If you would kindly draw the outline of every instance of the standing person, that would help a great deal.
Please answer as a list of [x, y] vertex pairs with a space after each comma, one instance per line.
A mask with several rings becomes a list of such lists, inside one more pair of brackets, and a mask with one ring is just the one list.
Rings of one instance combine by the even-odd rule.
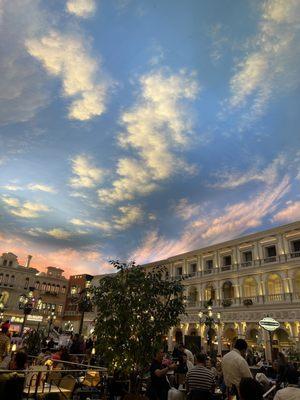
[[0, 334], [0, 362], [8, 355], [10, 348], [10, 339], [8, 336], [8, 327], [6, 326], [2, 326]]
[[183, 354], [179, 359], [179, 363], [177, 366], [176, 372], [180, 374], [185, 374], [193, 368], [195, 366], [187, 359], [187, 355], [185, 354]]
[[171, 370], [175, 370], [176, 366], [175, 364], [171, 364], [165, 367], [162, 364], [163, 358], [164, 356], [163, 349], [159, 349], [159, 350], [155, 352], [154, 357], [150, 368], [151, 384], [147, 396], [151, 400], [167, 400], [169, 390], [170, 386], [166, 378], [167, 373]]
[[202, 353], [198, 353], [196, 356], [196, 363], [195, 367], [190, 370], [187, 374], [186, 381], [186, 386], [187, 390], [190, 394], [190, 399], [197, 398], [200, 393], [198, 392], [203, 392], [209, 395], [213, 393], [215, 386], [215, 379], [213, 374], [210, 370], [206, 368], [206, 359], [207, 359], [206, 355]]
[[185, 353], [187, 355], [187, 359], [193, 364], [194, 364], [194, 357], [193, 353], [184, 346], [183, 343], [181, 343], [178, 348], [181, 353]]
[[278, 355], [277, 359], [278, 371], [277, 381], [278, 385], [285, 381], [285, 377], [288, 364], [285, 355], [281, 352], [279, 352]]
[[292, 367], [288, 367], [286, 370], [286, 374], [285, 376], [288, 383], [287, 387], [278, 391], [277, 392], [274, 398], [274, 400], [299, 400], [300, 398], [300, 388], [298, 382], [299, 384], [299, 374], [296, 369]]
[[245, 357], [247, 349], [247, 342], [243, 339], [237, 339], [233, 349], [228, 353], [224, 355], [222, 362], [222, 367], [225, 384], [230, 391], [237, 396], [237, 399], [239, 399], [238, 389], [242, 378], [253, 378], [249, 367], [244, 357]]

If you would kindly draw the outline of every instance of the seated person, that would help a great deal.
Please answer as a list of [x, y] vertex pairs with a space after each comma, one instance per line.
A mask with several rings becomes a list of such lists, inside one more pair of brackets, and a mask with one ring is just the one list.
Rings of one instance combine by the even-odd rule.
[[287, 387], [283, 388], [285, 389], [278, 390], [274, 398], [274, 400], [299, 400], [300, 398], [299, 376], [299, 375], [298, 371], [294, 368], [290, 366], [290, 367], [287, 368], [285, 378], [288, 383]]
[[213, 393], [215, 388], [215, 380], [213, 372], [206, 368], [206, 358], [207, 360], [206, 354], [200, 353], [196, 355], [196, 363], [195, 367], [190, 370], [187, 374], [186, 381], [186, 387], [188, 392], [190, 392], [190, 398], [197, 398], [197, 392], [202, 392]]
[[252, 378], [245, 378], [245, 377], [241, 379], [239, 387], [239, 391], [241, 400], [263, 400], [264, 389], [263, 388], [259, 382]]
[[[27, 363], [27, 355], [26, 353], [22, 351], [17, 351], [19, 352], [16, 352], [10, 364], [10, 370], [17, 370], [21, 372], [12, 372], [8, 373], [0, 374], [0, 399], [4, 399], [8, 397], [6, 395], [7, 393], [7, 384], [12, 380], [16, 378], [23, 378], [25, 381], [25, 377], [24, 370], [26, 369]], [[14, 396], [14, 400], [18, 397]]]

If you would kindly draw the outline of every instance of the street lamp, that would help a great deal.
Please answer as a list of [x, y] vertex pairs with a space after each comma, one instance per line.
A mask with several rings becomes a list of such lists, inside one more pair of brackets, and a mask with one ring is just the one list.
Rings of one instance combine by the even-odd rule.
[[53, 322], [54, 320], [55, 322], [56, 316], [54, 311], [51, 311], [51, 314], [47, 317], [49, 326], [48, 327], [48, 331], [47, 338], [49, 338], [50, 333]]
[[207, 331], [207, 343], [211, 354], [212, 350], [212, 343], [213, 335], [214, 331], [212, 327], [216, 324], [220, 325], [221, 315], [219, 312], [214, 315], [210, 301], [205, 311], [200, 311], [199, 314], [200, 324], [202, 323], [208, 328]]
[[84, 318], [84, 313], [92, 311], [92, 306], [91, 294], [90, 290], [87, 286], [86, 288], [82, 289], [78, 295], [73, 298], [73, 304], [75, 304], [78, 306], [78, 310], [81, 315], [80, 319], [79, 332], [78, 330], [79, 335], [81, 335], [83, 326]]
[[24, 315], [20, 333], [20, 336], [22, 336], [26, 320], [28, 315], [31, 314], [32, 310], [34, 309], [36, 304], [36, 300], [33, 295], [34, 288], [30, 286], [28, 294], [22, 294], [19, 299], [19, 309], [22, 310]]

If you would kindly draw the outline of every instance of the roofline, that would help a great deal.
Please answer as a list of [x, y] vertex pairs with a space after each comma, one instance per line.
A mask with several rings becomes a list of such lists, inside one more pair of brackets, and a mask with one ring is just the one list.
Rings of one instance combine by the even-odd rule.
[[148, 263], [142, 264], [140, 265], [144, 267], [157, 265], [159, 263], [166, 263], [170, 262], [175, 261], [179, 258], [184, 258], [192, 256], [196, 256], [198, 253], [202, 253], [221, 249], [225, 247], [230, 247], [240, 243], [253, 240], [254, 238], [256, 239], [284, 231], [295, 229], [296, 227], [300, 228], [300, 221], [296, 221], [291, 223], [271, 228], [266, 230], [260, 231], [244, 236], [242, 236], [223, 242], [216, 243], [211, 245], [193, 250], [188, 252], [182, 253], [163, 259], [155, 261]]

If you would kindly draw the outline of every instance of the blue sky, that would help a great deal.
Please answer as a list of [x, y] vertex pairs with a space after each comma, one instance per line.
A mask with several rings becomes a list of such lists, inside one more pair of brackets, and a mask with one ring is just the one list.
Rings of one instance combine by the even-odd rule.
[[300, 179], [299, 90], [300, 73], [299, 69], [300, 5], [298, 0], [239, 1], [235, 0], [144, 1], [126, 0], [58, 0], [49, 2], [25, 0], [0, 0], [0, 136], [1, 140], [0, 155], [0, 234], [3, 251], [13, 251], [23, 260], [27, 253], [33, 254], [33, 264], [42, 267], [53, 265], [64, 267], [67, 273], [88, 272], [94, 274], [109, 270], [107, 260], [112, 258], [135, 259], [141, 263], [159, 259], [259, 230], [300, 219], [299, 183]]

